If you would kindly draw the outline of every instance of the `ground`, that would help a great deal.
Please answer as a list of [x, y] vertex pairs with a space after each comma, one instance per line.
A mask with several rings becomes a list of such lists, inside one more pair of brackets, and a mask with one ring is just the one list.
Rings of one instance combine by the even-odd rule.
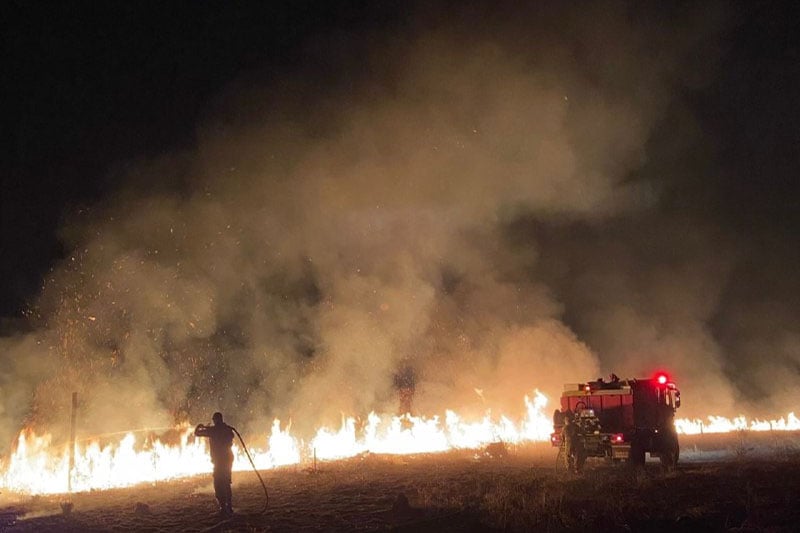
[[[683, 438], [681, 461], [674, 472], [664, 472], [654, 460], [638, 471], [590, 460], [586, 473], [578, 476], [554, 470], [555, 452], [546, 445], [534, 445], [445, 454], [398, 457], [365, 454], [348, 460], [287, 468], [261, 472], [269, 490], [269, 507], [263, 515], [264, 493], [254, 472], [234, 473], [234, 518], [224, 522], [218, 517], [209, 475], [124, 489], [51, 497], [0, 495], [0, 529], [12, 531], [365, 531], [384, 530], [407, 531], [676, 531], [796, 531], [800, 518], [800, 434], [779, 432], [759, 435], [744, 433], [722, 437], [707, 436]], [[61, 507], [66, 501], [73, 506], [68, 514]]]

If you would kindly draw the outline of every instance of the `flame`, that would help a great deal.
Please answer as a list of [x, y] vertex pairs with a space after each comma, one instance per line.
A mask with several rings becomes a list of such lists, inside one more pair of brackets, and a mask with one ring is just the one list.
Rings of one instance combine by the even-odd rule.
[[708, 416], [705, 423], [702, 419], [675, 419], [675, 425], [679, 434], [694, 435], [708, 433], [724, 433], [747, 430], [752, 431], [795, 431], [800, 430], [800, 421], [792, 411], [784, 418], [765, 420], [755, 419], [749, 420], [743, 414], [732, 419], [719, 416]]
[[[517, 422], [504, 415], [494, 416], [489, 412], [480, 420], [466, 421], [453, 410], [445, 411], [444, 417], [386, 416], [370, 413], [362, 425], [353, 417], [343, 417], [339, 429], [321, 427], [308, 443], [292, 435], [290, 425], [282, 426], [279, 420], [274, 421], [268, 436], [251, 444], [250, 452], [256, 467], [263, 470], [286, 465], [296, 465], [313, 457], [330, 460], [352, 457], [366, 452], [386, 454], [434, 453], [454, 449], [476, 449], [498, 440], [511, 444], [549, 441], [553, 421], [545, 413], [548, 397], [535, 390], [531, 397], [525, 396], [525, 412]], [[68, 444], [54, 445], [50, 435], [37, 435], [29, 430], [20, 431], [14, 452], [4, 461], [0, 462], [0, 487], [9, 491], [26, 494], [54, 494], [124, 487], [212, 472], [207, 440], [194, 438], [192, 428], [184, 426], [176, 428], [180, 436], [177, 443], [167, 444], [157, 439], [137, 439], [134, 432], [127, 433], [118, 442], [102, 445], [97, 441], [75, 444], [75, 466], [70, 475]], [[675, 419], [676, 430], [682, 434], [716, 433], [743, 430], [759, 431], [780, 430], [800, 430], [800, 421], [792, 412], [787, 417], [769, 421], [749, 420], [742, 416], [731, 419], [709, 415], [706, 422], [696, 419]], [[250, 464], [242, 449], [234, 445], [234, 471], [249, 470]]]
[[[439, 452], [456, 448], [469, 449], [500, 440], [511, 443], [518, 443], [528, 440], [547, 440], [553, 425], [543, 411], [547, 404], [547, 397], [535, 390], [532, 399], [525, 397], [526, 413], [517, 424], [504, 415], [494, 419], [489, 412], [481, 421], [465, 422], [454, 411], [447, 411], [443, 422], [439, 417], [385, 416], [370, 413], [363, 428], [358, 429], [355, 417], [344, 417], [338, 430], [322, 427], [307, 444], [292, 435], [289, 426], [282, 428], [280, 421], [275, 420], [262, 448], [257, 441], [249, 450], [257, 469], [270, 469], [279, 466], [297, 464], [313, 456], [323, 460], [347, 458], [366, 452], [386, 454], [406, 454]], [[37, 435], [27, 429], [20, 432], [15, 449], [6, 462], [0, 462], [0, 487], [13, 492], [31, 494], [52, 494], [124, 487], [147, 482], [154, 482], [212, 472], [206, 439], [195, 439], [191, 428], [181, 426], [179, 443], [168, 445], [157, 439], [138, 443], [134, 432], [126, 433], [120, 441], [101, 446], [99, 442], [77, 443], [74, 450], [75, 464], [71, 474], [69, 466], [69, 444], [53, 445], [51, 435]], [[243, 450], [234, 444], [234, 471], [248, 470], [250, 465]]]

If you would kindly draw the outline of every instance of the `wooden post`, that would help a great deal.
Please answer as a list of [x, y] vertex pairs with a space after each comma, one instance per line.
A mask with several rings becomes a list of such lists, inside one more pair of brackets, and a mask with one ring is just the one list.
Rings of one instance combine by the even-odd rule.
[[72, 488], [71, 482], [75, 464], [75, 442], [76, 420], [77, 403], [78, 393], [73, 391], [72, 396], [72, 408], [71, 412], [70, 435], [69, 465], [68, 474], [68, 491], [71, 492]]

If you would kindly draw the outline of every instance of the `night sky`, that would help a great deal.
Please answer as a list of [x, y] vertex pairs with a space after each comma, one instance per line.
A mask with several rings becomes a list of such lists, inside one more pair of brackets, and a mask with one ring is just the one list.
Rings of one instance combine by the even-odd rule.
[[[371, 288], [363, 294], [393, 294], [398, 301], [434, 301], [420, 313], [434, 318], [422, 325], [394, 317], [405, 329], [368, 349], [393, 354], [375, 373], [391, 384], [394, 373], [413, 367], [424, 383], [426, 361], [441, 353], [474, 353], [471, 369], [482, 373], [481, 353], [515, 353], [525, 339], [562, 338], [577, 350], [572, 362], [593, 361], [590, 371], [640, 371], [661, 357], [688, 374], [693, 358], [710, 362], [697, 371], [715, 374], [714, 389], [767, 410], [779, 409], [800, 374], [800, 15], [794, 2], [614, 3], [563, 10], [561, 3], [292, 1], [192, 3], [106, 2], [5, 2], [2, 7], [5, 157], [2, 178], [1, 336], [68, 337], [95, 354], [69, 364], [107, 360], [112, 373], [130, 361], [137, 330], [157, 337], [158, 361], [185, 385], [171, 397], [175, 382], [154, 382], [144, 405], [159, 405], [176, 418], [219, 403], [258, 411], [254, 400], [222, 391], [220, 383], [198, 380], [185, 368], [187, 353], [204, 352], [206, 366], [223, 356], [259, 369], [254, 353], [282, 354], [273, 368], [238, 377], [227, 362], [217, 373], [264, 392], [271, 409], [302, 409], [284, 397], [319, 386], [315, 364], [346, 375], [352, 361], [337, 367], [329, 354], [344, 341], [329, 333], [361, 319], [328, 318], [328, 310], [368, 308], [352, 275]], [[209, 329], [201, 334], [176, 332], [174, 316], [139, 327], [129, 314], [146, 314], [152, 299], [105, 311], [121, 318], [106, 330], [92, 330], [106, 317], [92, 314], [85, 330], [74, 334], [74, 320], [108, 299], [98, 280], [134, 255], [169, 270], [192, 285], [177, 300], [206, 290], [231, 297], [208, 313]], [[213, 197], [217, 207], [197, 208], [245, 229], [226, 251], [245, 258], [219, 268], [242, 268], [242, 287], [219, 275], [189, 243], [164, 258], [164, 234], [218, 235], [191, 214], [199, 201]], [[566, 133], [547, 147], [576, 147], [576, 161], [559, 156], [532, 171], [534, 175], [577, 167], [573, 179], [541, 179], [541, 187], [514, 181], [529, 161], [515, 109], [537, 127], [563, 120]], [[314, 241], [315, 221], [295, 232], [312, 213], [329, 213], [340, 234], [354, 237], [327, 247]], [[458, 146], [492, 130], [471, 164], [440, 156], [450, 131]], [[458, 379], [428, 384], [433, 398], [447, 387], [475, 387]], [[428, 143], [434, 151], [430, 173], [413, 158]], [[46, 402], [32, 374], [22, 370], [31, 385], [19, 393]], [[377, 249], [396, 264], [415, 266], [388, 269], [376, 260]], [[29, 357], [20, 340], [4, 357]], [[270, 340], [260, 339], [261, 321], [275, 325]], [[430, 282], [430, 293], [405, 280], [406, 275]], [[313, 181], [329, 170], [342, 186]], [[386, 393], [376, 392], [354, 404], [386, 401]], [[417, 249], [416, 234], [442, 252]], [[594, 378], [573, 367], [558, 375]], [[230, 170], [243, 178], [205, 177]], [[527, 107], [526, 96], [551, 104]], [[151, 281], [161, 271], [135, 274]], [[15, 412], [14, 422], [38, 411]], [[382, 249], [389, 240], [405, 252]], [[388, 300], [374, 304], [384, 311], [394, 305]], [[464, 171], [463, 184], [450, 175]]]

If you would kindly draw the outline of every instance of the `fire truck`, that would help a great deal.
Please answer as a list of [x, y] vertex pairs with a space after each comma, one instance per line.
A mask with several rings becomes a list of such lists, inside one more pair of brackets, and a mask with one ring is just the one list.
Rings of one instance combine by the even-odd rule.
[[644, 465], [646, 452], [658, 457], [665, 468], [670, 469], [677, 464], [679, 453], [679, 445], [674, 423], [675, 410], [680, 406], [680, 391], [666, 373], [658, 372], [652, 378], [619, 380], [613, 373], [609, 382], [601, 379], [584, 383], [565, 385], [560, 401], [560, 409], [554, 413], [554, 430], [550, 437], [552, 445], [559, 448], [558, 462], [580, 472], [587, 457], [603, 458], [612, 463], [626, 461], [632, 465]]

